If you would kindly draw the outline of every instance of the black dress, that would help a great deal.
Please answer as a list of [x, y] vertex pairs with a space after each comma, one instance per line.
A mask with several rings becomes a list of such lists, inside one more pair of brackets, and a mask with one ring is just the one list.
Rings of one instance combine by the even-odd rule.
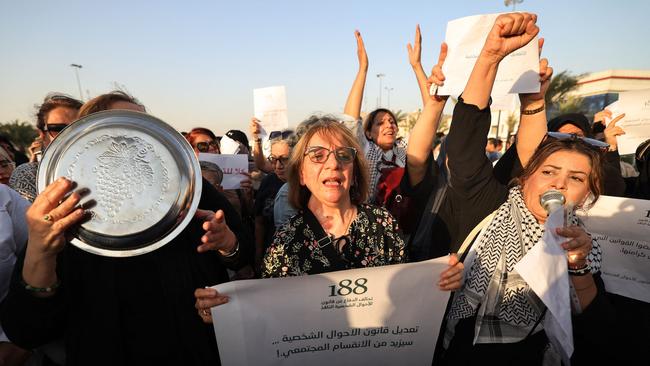
[[224, 210], [226, 221], [239, 240], [241, 254], [230, 260], [221, 257], [215, 252], [199, 254], [196, 249], [204, 232], [199, 221], [195, 220], [172, 241], [161, 248], [140, 256], [125, 258], [109, 258], [88, 253], [68, 244], [57, 257], [57, 274], [62, 284], [51, 298], [37, 298], [25, 289], [20, 282], [22, 268], [16, 268], [10, 292], [2, 304], [1, 321], [9, 337], [20, 347], [31, 349], [57, 338], [65, 338], [67, 365], [216, 365], [220, 364], [213, 328], [201, 322], [194, 305], [194, 289], [228, 281], [226, 268], [237, 269], [246, 264], [244, 260], [253, 249], [250, 234], [242, 228], [241, 221], [234, 209], [222, 195], [204, 181], [200, 204], [201, 209]]

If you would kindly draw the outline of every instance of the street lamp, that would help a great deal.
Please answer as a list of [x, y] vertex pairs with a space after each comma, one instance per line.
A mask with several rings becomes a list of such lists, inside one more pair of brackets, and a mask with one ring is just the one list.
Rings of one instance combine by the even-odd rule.
[[387, 109], [390, 109], [390, 92], [395, 89], [393, 88], [385, 87], [385, 90], [387, 90]]
[[82, 68], [82, 65], [78, 64], [69, 64], [71, 65], [69, 66], [74, 68], [77, 81], [80, 95], [81, 101], [83, 101], [83, 95], [80, 80], [78, 70]]
[[377, 108], [381, 108], [380, 107], [382, 104], [382, 78], [386, 76], [384, 75], [386, 74], [380, 73], [375, 76], [379, 79], [379, 90], [378, 103]]
[[506, 7], [512, 5], [513, 9], [513, 13], [516, 9], [516, 4], [520, 4], [523, 3], [524, 0], [504, 0], [504, 4]]

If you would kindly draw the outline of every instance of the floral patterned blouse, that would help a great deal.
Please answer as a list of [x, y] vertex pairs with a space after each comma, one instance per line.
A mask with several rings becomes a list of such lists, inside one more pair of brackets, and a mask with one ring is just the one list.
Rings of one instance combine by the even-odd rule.
[[[406, 262], [405, 245], [398, 233], [399, 228], [397, 222], [385, 208], [362, 204], [358, 206], [357, 215], [350, 225], [349, 233], [339, 255], [346, 264], [347, 269], [379, 266]], [[282, 277], [315, 274], [333, 271], [330, 260], [323, 252], [319, 246], [313, 230], [307, 225], [302, 212], [293, 217], [281, 228], [276, 232], [271, 246], [265, 254], [262, 277]]]

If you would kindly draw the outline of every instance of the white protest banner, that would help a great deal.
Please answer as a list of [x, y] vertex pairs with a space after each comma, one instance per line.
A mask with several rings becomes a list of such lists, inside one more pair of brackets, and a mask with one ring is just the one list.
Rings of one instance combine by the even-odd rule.
[[[446, 78], [443, 86], [438, 88], [438, 94], [457, 96], [461, 94], [467, 84], [470, 74], [494, 23], [499, 14], [489, 14], [472, 16], [451, 20], [447, 25], [445, 41], [448, 45], [448, 54], [443, 67], [443, 72]], [[492, 92], [494, 96], [509, 94], [528, 93], [540, 92], [539, 73], [539, 54], [538, 39], [534, 38], [527, 45], [505, 57], [500, 63]]]
[[241, 180], [247, 177], [240, 173], [248, 173], [248, 160], [247, 155], [241, 154], [236, 154], [234, 155], [224, 154], [199, 153], [199, 161], [205, 161], [214, 163], [220, 167], [224, 174], [222, 184], [223, 189], [239, 189]]
[[621, 127], [626, 134], [617, 136], [618, 151], [620, 155], [634, 154], [638, 146], [643, 142], [650, 139], [650, 88], [644, 90], [640, 90], [624, 92], [619, 93], [619, 100], [608, 107], [612, 112], [613, 118], [625, 112], [625, 116], [616, 125]]
[[440, 274], [447, 266], [448, 256], [423, 262], [341, 271], [308, 276], [227, 282], [214, 287], [221, 293], [229, 296], [229, 303], [211, 309], [221, 360], [223, 365], [414, 365], [431, 365], [433, 353], [450, 292], [440, 291], [437, 286]]
[[599, 243], [602, 250], [602, 263], [601, 272], [607, 291], [646, 302], [650, 302], [650, 241], [650, 201], [635, 199], [605, 196], [601, 196], [594, 206], [586, 213], [581, 215], [586, 228]]
[[260, 132], [260, 137], [266, 139], [271, 131], [280, 131], [286, 129], [288, 125], [286, 90], [284, 86], [276, 86], [274, 87], [259, 88], [253, 90], [254, 98], [254, 115], [260, 122], [261, 131]]

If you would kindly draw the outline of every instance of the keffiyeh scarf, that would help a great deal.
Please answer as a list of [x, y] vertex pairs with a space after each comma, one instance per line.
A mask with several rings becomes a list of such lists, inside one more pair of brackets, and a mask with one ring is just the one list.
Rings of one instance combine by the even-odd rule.
[[[508, 200], [498, 208], [492, 221], [484, 228], [476, 239], [466, 261], [465, 282], [461, 290], [456, 292], [449, 312], [444, 344], [446, 349], [453, 337], [454, 329], [458, 321], [476, 315], [474, 343], [511, 343], [523, 340], [532, 330], [541, 330], [540, 326], [533, 329], [544, 310], [545, 306], [513, 268], [523, 257], [542, 237], [544, 229], [526, 207], [519, 187], [513, 187], [509, 192]], [[594, 273], [599, 271], [601, 258], [599, 245], [594, 241], [591, 253], [588, 258]], [[569, 219], [569, 225], [579, 225], [578, 219], [573, 215]]]
[[373, 141], [368, 141], [365, 147], [365, 155], [370, 172], [370, 182], [369, 199], [372, 204], [377, 190], [377, 186], [381, 173], [381, 169], [393, 166], [404, 167], [406, 163], [406, 143], [401, 139], [396, 141], [392, 149], [385, 152], [377, 145]]

